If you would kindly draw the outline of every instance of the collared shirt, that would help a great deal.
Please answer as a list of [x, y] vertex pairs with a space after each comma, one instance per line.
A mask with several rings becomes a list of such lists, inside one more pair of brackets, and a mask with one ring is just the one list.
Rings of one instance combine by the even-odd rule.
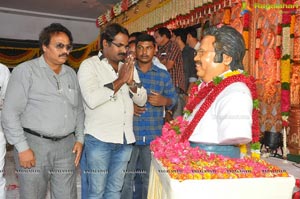
[[[140, 116], [134, 116], [133, 123], [134, 131], [136, 139], [136, 145], [149, 145], [151, 141], [155, 139], [156, 136], [160, 136], [162, 128], [164, 121], [163, 115], [164, 111], [164, 107], [162, 106], [157, 107], [151, 105], [148, 101], [145, 106], [147, 110]], [[142, 83], [146, 90], [149, 95], [153, 91], [159, 93], [163, 96], [172, 99], [172, 104], [165, 108], [170, 109], [176, 104], [177, 100], [177, 94], [169, 73], [166, 71], [159, 68], [155, 65], [152, 65], [151, 69], [145, 73], [141, 71], [138, 65], [136, 65], [137, 70]]]
[[[3, 101], [4, 99], [6, 90], [8, 82], [10, 76], [10, 72], [8, 68], [4, 65], [0, 63], [0, 97]], [[2, 100], [1, 102], [1, 110], [2, 108]]]
[[[252, 97], [249, 88], [245, 84], [240, 82], [237, 82], [232, 84], [227, 87], [217, 96], [215, 100], [199, 122], [194, 130], [193, 134], [190, 136], [189, 141], [200, 143], [217, 144], [241, 144], [246, 143], [251, 141], [252, 137], [252, 112], [253, 106]], [[192, 120], [204, 101], [203, 99], [195, 108], [192, 113], [187, 119], [188, 121]], [[224, 73], [219, 76], [222, 76], [226, 73]]]
[[165, 65], [161, 63], [159, 59], [155, 56], [154, 56], [152, 60], [153, 64], [157, 66], [159, 68], [167, 71], [167, 69]]
[[22, 127], [30, 129], [46, 136], [53, 137], [65, 136], [75, 131], [77, 141], [83, 143], [83, 127], [84, 115], [81, 95], [75, 71], [64, 64], [59, 74], [56, 74], [48, 65], [45, 61], [43, 55], [41, 57], [25, 62], [16, 67], [13, 71], [7, 87], [6, 97], [2, 114], [2, 120], [3, 128], [9, 143], [14, 145], [19, 152], [26, 150], [29, 148], [24, 131]]
[[[78, 72], [78, 77], [80, 86], [84, 100], [85, 118], [85, 128], [84, 133], [89, 134], [104, 142], [113, 143], [124, 143], [124, 132], [127, 143], [131, 143], [135, 142], [133, 130], [133, 102], [140, 106], [144, 106], [148, 97], [146, 91], [143, 87], [138, 87], [136, 93], [131, 92], [127, 84], [124, 84], [114, 95], [114, 90], [104, 86], [118, 79], [118, 75], [110, 64], [109, 64], [107, 59], [103, 57], [100, 52], [98, 56], [94, 56], [82, 62]], [[141, 83], [137, 72], [135, 68], [134, 73], [134, 79], [136, 83]], [[118, 66], [121, 67], [122, 63]]]
[[174, 86], [179, 88], [185, 91], [185, 81], [183, 65], [183, 61], [181, 51], [177, 44], [176, 43], [169, 40], [166, 44], [158, 49], [157, 54], [158, 59], [161, 60], [166, 59], [168, 62], [169, 60], [174, 61], [174, 65], [171, 69], [167, 70], [170, 72], [171, 76]]
[[[4, 98], [5, 98], [5, 94], [6, 90], [10, 75], [10, 72], [8, 68], [4, 65], [0, 63], [0, 121], [1, 123], [1, 114], [3, 106]], [[3, 146], [3, 143], [5, 146], [6, 141], [3, 133], [2, 126], [0, 123], [0, 145]]]
[[198, 41], [194, 47], [194, 51], [195, 49], [196, 51], [200, 49], [200, 42]]

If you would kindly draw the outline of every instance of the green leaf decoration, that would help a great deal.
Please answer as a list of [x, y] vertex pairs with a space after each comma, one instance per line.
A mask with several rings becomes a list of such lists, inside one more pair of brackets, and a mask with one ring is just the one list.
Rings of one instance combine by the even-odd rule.
[[281, 115], [284, 116], [289, 116], [289, 112], [281, 112]]
[[284, 90], [290, 90], [290, 83], [286, 82], [284, 82], [281, 84], [281, 88]]
[[175, 131], [177, 135], [180, 134], [181, 134], [179, 126], [173, 126], [172, 129], [175, 130]]
[[249, 73], [246, 71], [244, 71], [241, 73], [247, 77], [249, 76]]
[[184, 109], [183, 114], [188, 116], [192, 113], [188, 110], [185, 110]]
[[200, 85], [202, 82], [199, 78], [195, 83], [196, 85]]
[[253, 150], [260, 150], [261, 144], [260, 142], [254, 142], [256, 143], [251, 143], [250, 149], [251, 148]]
[[253, 100], [253, 107], [254, 109], [258, 109], [259, 108], [259, 104], [260, 104], [258, 99], [254, 99], [256, 100]]
[[214, 77], [213, 80], [214, 84], [217, 85], [223, 80], [223, 78], [218, 76], [216, 77]]
[[283, 55], [284, 56], [280, 59], [285, 60], [290, 59], [290, 55], [288, 54], [287, 54]]

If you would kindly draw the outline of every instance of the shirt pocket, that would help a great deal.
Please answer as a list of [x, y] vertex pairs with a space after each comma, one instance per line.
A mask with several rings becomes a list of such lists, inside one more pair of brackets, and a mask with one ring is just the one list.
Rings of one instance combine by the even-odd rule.
[[78, 90], [70, 88], [68, 88], [66, 94], [67, 98], [69, 102], [73, 107], [77, 107], [79, 103], [78, 97], [79, 99], [79, 94]]

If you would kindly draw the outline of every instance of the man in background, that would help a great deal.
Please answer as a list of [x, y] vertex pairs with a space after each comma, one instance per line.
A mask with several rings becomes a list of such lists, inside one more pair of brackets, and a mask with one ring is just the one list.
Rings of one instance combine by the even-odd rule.
[[[2, 125], [0, 124], [0, 198], [6, 198], [5, 188], [6, 182], [5, 178], [3, 177], [5, 160], [6, 148], [6, 142], [5, 137], [3, 133]], [[5, 95], [6, 90], [10, 75], [10, 72], [8, 68], [4, 65], [0, 63], [0, 121], [1, 123], [1, 114], [3, 106]]]
[[190, 46], [186, 45], [187, 35], [185, 29], [181, 28], [179, 28], [172, 31], [175, 36], [175, 41], [178, 45], [182, 53], [183, 62], [184, 68], [184, 73], [186, 81], [185, 84], [185, 88], [187, 92], [188, 94], [191, 87], [192, 87], [197, 80], [197, 75], [194, 59], [195, 53], [196, 51], [192, 48]]
[[195, 28], [191, 26], [186, 28], [185, 29], [185, 30], [187, 34], [187, 38], [186, 42], [188, 46], [189, 45], [192, 48], [196, 50], [199, 50], [200, 46], [200, 42], [197, 37], [197, 32], [196, 28]]
[[23, 199], [38, 199], [46, 197], [48, 185], [48, 181], [50, 181], [50, 188], [51, 198], [72, 199], [77, 198], [76, 183], [76, 173], [75, 168], [78, 164], [81, 156], [83, 141], [83, 127], [84, 115], [81, 95], [75, 71], [65, 64], [72, 47], [73, 38], [71, 32], [61, 24], [53, 23], [43, 29], [39, 36], [39, 42], [43, 54], [38, 58], [25, 62], [14, 68], [8, 84], [2, 115], [2, 122], [7, 141], [15, 147], [14, 154], [16, 165], [16, 170], [20, 185], [20, 197]]
[[156, 136], [160, 136], [163, 123], [164, 123], [164, 107], [171, 109], [176, 104], [177, 96], [169, 73], [166, 71], [157, 67], [152, 61], [155, 53], [155, 41], [153, 37], [147, 34], [140, 34], [136, 40], [136, 64], [135, 66], [138, 72], [141, 82], [146, 89], [148, 94], [147, 104], [136, 112], [133, 121], [133, 126], [136, 142], [133, 146], [133, 150], [127, 169], [124, 186], [122, 192], [122, 199], [132, 199], [133, 193], [134, 177], [137, 170], [137, 162], [141, 171], [140, 175], [142, 180], [142, 190], [136, 190], [136, 192], [141, 191], [142, 199], [147, 199], [148, 188], [151, 158], [151, 154], [149, 146], [151, 141], [155, 139]]
[[182, 55], [180, 50], [178, 46], [175, 42], [171, 41], [171, 32], [166, 27], [161, 27], [155, 31], [154, 36], [156, 43], [158, 46], [157, 56], [161, 63], [165, 65], [170, 74], [177, 93], [178, 97], [177, 103], [173, 110], [168, 110], [166, 113], [166, 120], [169, 121], [174, 117], [179, 116], [183, 114], [183, 110], [185, 103], [184, 99], [186, 94], [185, 85], [185, 81], [183, 65]]

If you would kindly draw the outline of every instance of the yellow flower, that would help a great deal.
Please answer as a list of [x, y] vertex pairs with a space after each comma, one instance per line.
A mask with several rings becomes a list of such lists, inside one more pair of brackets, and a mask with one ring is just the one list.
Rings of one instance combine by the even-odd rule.
[[226, 73], [225, 75], [224, 73], [224, 78], [225, 78], [236, 75], [241, 74], [241, 72], [237, 70], [234, 70], [234, 71]]
[[290, 76], [291, 68], [290, 59], [285, 59], [287, 60], [281, 60], [281, 82], [290, 82]]
[[230, 24], [231, 12], [231, 10], [227, 8], [224, 9], [223, 23], [226, 24]]
[[241, 146], [240, 144], [240, 153], [243, 154], [247, 154], [247, 145], [246, 144], [242, 144]]
[[290, 30], [290, 34], [294, 34], [295, 22], [295, 15], [292, 15], [291, 18]]
[[211, 179], [211, 173], [207, 172], [205, 172], [203, 177], [205, 178], [203, 179]]
[[249, 47], [249, 31], [243, 31], [243, 36], [245, 43], [245, 48], [248, 49]]

